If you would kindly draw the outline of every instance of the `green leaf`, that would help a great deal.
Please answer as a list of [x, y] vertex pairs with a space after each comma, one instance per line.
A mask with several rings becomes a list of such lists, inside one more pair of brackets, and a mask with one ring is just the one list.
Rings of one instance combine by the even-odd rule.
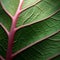
[[8, 39], [7, 41], [8, 38], [6, 33], [2, 27], [0, 25], [0, 55], [3, 55], [1, 56], [6, 57], [6, 55], [7, 43]]
[[19, 2], [19, 0], [1, 0], [1, 3], [5, 10], [7, 11], [12, 15], [14, 15], [17, 9]]
[[56, 40], [54, 41], [59, 41], [60, 39], [60, 33], [58, 33], [58, 34], [50, 38], [51, 39]]
[[[1, 0], [2, 5], [6, 11], [7, 11], [12, 15], [14, 15], [16, 11], [19, 4], [19, 1], [21, 0]], [[24, 11], [24, 9], [29, 7], [35, 4], [41, 0], [32, 0], [34, 1], [30, 0], [31, 1], [27, 0], [24, 0], [23, 9]]]
[[0, 23], [4, 25], [8, 30], [10, 30], [11, 24], [11, 19], [2, 8], [0, 4]]
[[[19, 59], [24, 60], [47, 60], [51, 57], [55, 55], [60, 53], [60, 40], [55, 39], [57, 40], [56, 41], [52, 39], [49, 38], [45, 40], [39, 43], [38, 43], [35, 45], [22, 52], [16, 56], [15, 56], [14, 60], [21, 60]], [[58, 37], [58, 34], [60, 34], [60, 31], [59, 33], [55, 35]], [[53, 35], [52, 37], [54, 37]], [[59, 39], [60, 39], [60, 38], [59, 37]]]
[[[53, 0], [41, 0], [40, 2], [31, 7], [27, 9], [23, 10], [19, 18], [17, 23], [17, 27], [23, 25], [23, 26], [32, 24], [37, 22], [40, 21], [44, 20], [50, 17], [57, 12], [60, 8], [60, 0], [59, 1], [55, 0], [51, 1]], [[30, 0], [30, 1], [31, 1], [32, 0]], [[27, 3], [28, 3], [28, 2], [27, 1]]]
[[[20, 14], [19, 18], [17, 22], [17, 25], [15, 26], [19, 27], [23, 26], [23, 28], [20, 28], [16, 33], [15, 38], [14, 36], [15, 41], [14, 42], [13, 53], [16, 53], [18, 51], [22, 52], [20, 51], [23, 49], [29, 48], [29, 49], [28, 49], [22, 53], [20, 53], [22, 54], [17, 56], [21, 57], [17, 59], [23, 58], [22, 60], [28, 60], [26, 59], [35, 60], [41, 59], [43, 60], [48, 58], [52, 56], [57, 53], [60, 53], [60, 44], [59, 46], [60, 42], [60, 33], [56, 35], [53, 34], [58, 33], [56, 32], [60, 31], [60, 0], [59, 1], [55, 0], [41, 0], [43, 1], [37, 0], [35, 0], [31, 1], [33, 0], [27, 1], [29, 0], [24, 0], [24, 3], [22, 9], [23, 7], [21, 15]], [[11, 24], [11, 20], [10, 16], [6, 13], [9, 13], [10, 15], [14, 15], [17, 9], [19, 2], [19, 0], [1, 0], [1, 5], [3, 6], [3, 10], [1, 6], [0, 7], [0, 23], [1, 23], [9, 30], [10, 30]], [[8, 39], [7, 35], [3, 28], [0, 26], [0, 56], [1, 54], [4, 58], [6, 55], [7, 43]], [[40, 51], [37, 53], [36, 49]], [[51, 37], [50, 36], [54, 35], [55, 36]], [[37, 42], [41, 42], [39, 41], [42, 41], [42, 42], [40, 43]], [[41, 51], [41, 54], [38, 53]], [[49, 36], [51, 38], [48, 38]], [[46, 39], [47, 37], [48, 39]], [[43, 39], [45, 39], [47, 40], [45, 40]], [[42, 40], [44, 40], [45, 41], [43, 41]], [[30, 48], [28, 47], [32, 47]], [[34, 45], [35, 44], [37, 45]], [[32, 46], [33, 45], [35, 46]], [[24, 55], [24, 58], [23, 57]]]
[[[60, 17], [60, 12], [57, 13], [57, 14], [53, 16], [48, 19], [45, 20], [32, 25], [22, 28], [17, 31], [15, 35], [15, 41], [13, 49], [13, 52], [15, 52], [21, 49], [25, 48], [30, 45], [32, 44], [36, 44], [35, 43], [45, 39], [46, 38], [52, 35], [60, 30], [60, 20], [57, 19], [58, 17], [59, 15]], [[55, 20], [54, 16], [56, 16], [56, 18]]]
[[[59, 1], [55, 0], [52, 1], [52, 0], [47, 1], [49, 0], [41, 0], [43, 1], [37, 0], [35, 0], [31, 1], [33, 0], [27, 1], [29, 0], [24, 0], [23, 6], [22, 9], [23, 7], [22, 12], [19, 18], [17, 23], [17, 27], [23, 25], [27, 25], [40, 21], [44, 20], [56, 13], [60, 8], [60, 2], [59, 4], [60, 0]], [[1, 3], [5, 10], [6, 10], [12, 15], [14, 15], [17, 9], [19, 2], [19, 0], [14, 1], [16, 0], [1, 0]], [[56, 1], [56, 5], [55, 3]]]
[[22, 5], [22, 10], [24, 10], [36, 4], [42, 0], [24, 0], [23, 7]]

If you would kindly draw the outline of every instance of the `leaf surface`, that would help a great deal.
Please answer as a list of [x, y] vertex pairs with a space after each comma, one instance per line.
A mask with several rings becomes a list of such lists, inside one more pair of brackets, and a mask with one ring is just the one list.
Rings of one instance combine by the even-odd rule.
[[[59, 4], [60, 0], [59, 1], [55, 0], [52, 1], [52, 0], [47, 1], [49, 0], [32, 0], [34, 1], [30, 0], [31, 1], [27, 0], [24, 0], [24, 2], [22, 8], [22, 12], [19, 18], [17, 23], [17, 27], [23, 25], [27, 25], [38, 22], [39, 21], [40, 21], [44, 20], [57, 12], [60, 8], [60, 2]], [[7, 11], [12, 15], [14, 15], [16, 11], [19, 4], [19, 0], [14, 1], [16, 0], [1, 0], [1, 3], [5, 10], [6, 11]], [[55, 3], [56, 1], [56, 5]]]
[[4, 57], [6, 57], [6, 55], [7, 43], [8, 39], [7, 41], [8, 38], [6, 33], [2, 27], [0, 25], [0, 55]]
[[1, 0], [1, 3], [3, 7], [5, 10], [6, 11], [10, 13], [8, 14], [14, 15], [17, 9], [19, 2], [19, 0]]
[[52, 60], [60, 60], [60, 55], [57, 56], [51, 59]]
[[[23, 25], [23, 26], [32, 24], [46, 19], [50, 17], [56, 13], [60, 8], [60, 2], [59, 4], [60, 0], [59, 1], [55, 0], [51, 1], [53, 0], [41, 0], [40, 2], [29, 8], [24, 10], [24, 12], [23, 10], [19, 18], [17, 23], [17, 27]], [[30, 1], [31, 1], [32, 0], [30, 0]]]
[[[21, 59], [23, 60], [28, 60], [26, 59], [35, 60], [41, 59], [43, 60], [48, 58], [52, 56], [57, 53], [60, 53], [59, 50], [60, 52], [60, 44], [59, 46], [60, 42], [60, 33], [56, 35], [53, 34], [58, 33], [56, 32], [60, 31], [60, 10], [59, 12], [60, 8], [60, 0], [59, 1], [55, 0], [40, 0], [42, 1], [38, 0], [32, 0], [34, 1], [30, 0], [24, 0], [24, 3], [22, 9], [21, 16], [20, 14], [19, 18], [17, 22], [17, 25], [16, 26], [20, 28], [16, 33], [15, 38], [14, 36], [15, 41], [14, 42], [13, 53], [16, 53], [17, 51], [22, 52], [24, 48], [25, 49], [28, 49], [22, 53], [20, 54], [22, 55], [18, 55], [16, 58], [19, 56], [21, 57], [17, 59], [23, 58]], [[0, 23], [4, 25], [8, 30], [10, 30], [11, 24], [11, 20], [10, 16], [5, 12], [7, 12], [11, 15], [13, 16], [15, 13], [17, 9], [19, 2], [19, 0], [1, 0], [1, 5], [2, 3], [3, 9], [0, 5]], [[7, 35], [3, 28], [0, 26], [0, 56], [1, 54], [4, 58], [6, 55], [7, 43], [8, 39]], [[51, 37], [50, 36], [54, 35], [55, 36]], [[20, 27], [23, 26], [23, 28]], [[48, 38], [49, 36], [51, 38]], [[43, 39], [45, 41], [42, 41]], [[40, 43], [41, 40], [42, 42]], [[37, 49], [38, 51], [35, 50]], [[32, 46], [33, 45], [35, 46]], [[30, 47], [32, 48], [29, 48]], [[51, 47], [53, 48], [50, 48]], [[30, 52], [32, 53], [29, 53]], [[39, 52], [41, 53], [38, 53]], [[32, 57], [33, 56], [35, 57]]]
[[[12, 15], [14, 15], [18, 7], [20, 0], [1, 0], [2, 5], [6, 11], [7, 11]], [[34, 1], [30, 0], [31, 1], [27, 0], [24, 0], [23, 8], [24, 10], [27, 6], [27, 8], [35, 4], [41, 0], [32, 0]]]
[[[31, 45], [32, 43], [32, 45], [35, 44], [35, 43], [45, 39], [46, 38], [52, 35], [60, 30], [60, 19], [57, 19], [59, 15], [60, 17], [60, 12], [57, 13], [57, 14], [48, 19], [43, 21], [29, 26], [19, 29], [16, 33], [15, 37], [15, 41], [13, 49], [13, 52], [15, 52], [19, 50], [22, 51], [19, 49], [24, 49], [26, 47]], [[56, 16], [56, 18], [55, 20], [54, 16]]]
[[6, 29], [10, 30], [11, 24], [11, 19], [2, 8], [0, 5], [0, 23], [4, 25], [6, 28]]
[[[60, 3], [59, 2], [60, 2], [60, 0], [58, 1], [57, 0], [54, 0], [52, 1], [52, 0], [50, 0], [48, 1], [48, 0], [42, 0], [40, 1], [40, 0], [34, 0], [32, 1], [32, 0], [29, 1], [28, 0], [24, 0], [24, 2], [22, 7], [22, 12], [17, 22], [17, 27], [20, 27], [20, 26], [26, 26], [26, 25], [29, 25], [46, 19], [50, 17], [56, 13], [57, 11], [59, 11], [60, 8]], [[5, 12], [7, 10], [7, 12], [9, 12], [11, 15], [14, 15], [17, 9], [19, 3], [19, 0], [16, 0], [16, 1], [15, 0], [1, 0], [1, 3], [4, 9], [5, 9]], [[56, 5], [55, 2], [56, 2]], [[9, 18], [8, 19], [9, 19]], [[8, 20], [9, 21], [9, 20]], [[7, 26], [8, 26], [8, 25]]]
[[[58, 41], [58, 39], [54, 40], [49, 38], [45, 40], [29, 48], [16, 56], [15, 56], [14, 60], [18, 60], [16, 59], [20, 60], [18, 59], [25, 60], [47, 60], [51, 57], [55, 55], [60, 53], [60, 37]], [[57, 38], [58, 36], [60, 33], [60, 32], [56, 34]], [[56, 36], [53, 36], [50, 38], [54, 38]]]

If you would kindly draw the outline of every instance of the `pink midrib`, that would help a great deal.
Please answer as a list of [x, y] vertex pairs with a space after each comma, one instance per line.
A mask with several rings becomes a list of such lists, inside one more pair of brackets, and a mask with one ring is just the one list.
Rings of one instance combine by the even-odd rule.
[[20, 2], [17, 10], [15, 14], [12, 18], [12, 23], [11, 28], [8, 35], [8, 45], [6, 57], [6, 60], [12, 60], [12, 51], [14, 39], [15, 31], [16, 33], [15, 27], [16, 29], [16, 23], [21, 12], [22, 4], [23, 4], [23, 0], [20, 0]]

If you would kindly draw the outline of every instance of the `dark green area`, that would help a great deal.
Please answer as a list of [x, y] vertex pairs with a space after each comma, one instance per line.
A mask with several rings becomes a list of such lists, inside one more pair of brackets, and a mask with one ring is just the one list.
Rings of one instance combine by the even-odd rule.
[[1, 54], [4, 58], [6, 55], [7, 43], [8, 39], [7, 41], [8, 38], [6, 33], [2, 27], [0, 25], [0, 56]]
[[60, 60], [60, 55], [57, 56], [51, 59], [52, 60]]
[[1, 23], [9, 30], [10, 30], [11, 24], [11, 19], [2, 8], [0, 4], [0, 23]]
[[[46, 39], [43, 41], [39, 43], [38, 43], [35, 45], [27, 49], [16, 56], [15, 56], [14, 60], [47, 60], [51, 57], [55, 55], [60, 53], [60, 40], [57, 39], [55, 40], [49, 38], [47, 39]], [[56, 34], [58, 38], [58, 35], [60, 32], [57, 34]], [[59, 58], [55, 58], [58, 60], [59, 60], [60, 56]], [[53, 38], [55, 37], [53, 36], [52, 36]], [[60, 38], [59, 37], [59, 39], [60, 39]], [[52, 58], [52, 60], [53, 60], [53, 59]]]

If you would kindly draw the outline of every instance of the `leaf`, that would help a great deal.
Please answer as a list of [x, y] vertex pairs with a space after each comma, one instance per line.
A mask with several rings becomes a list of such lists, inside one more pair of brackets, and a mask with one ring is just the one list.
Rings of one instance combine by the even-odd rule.
[[11, 19], [2, 8], [0, 5], [0, 23], [1, 23], [9, 30], [10, 30], [11, 24]]
[[60, 12], [57, 13], [57, 14], [51, 17], [48, 19], [35, 24], [28, 26], [18, 30], [15, 35], [15, 41], [13, 49], [13, 52], [15, 52], [19, 50], [20, 50], [21, 53], [21, 50], [30, 46], [38, 42], [47, 38], [60, 30], [60, 20], [54, 18], [54, 16], [56, 16], [58, 18], [59, 15], [60, 17]]
[[[19, 59], [24, 60], [47, 60], [51, 57], [55, 55], [60, 53], [60, 40], [57, 39], [55, 40], [48, 38], [47, 39], [39, 43], [38, 43], [35, 45], [29, 48], [16, 56], [15, 56], [14, 60], [21, 60]], [[60, 32], [56, 34], [57, 38], [59, 33], [60, 34]], [[52, 37], [54, 37], [53, 35]], [[60, 39], [60, 38], [59, 37], [59, 39]]]
[[[6, 11], [7, 11], [12, 15], [14, 15], [16, 11], [19, 4], [19, 1], [21, 0], [1, 0], [2, 5]], [[31, 1], [33, 0], [27, 1], [29, 0], [24, 0], [23, 10], [24, 9], [27, 7], [27, 8], [40, 1], [41, 0], [35, 0]]]
[[51, 59], [52, 60], [60, 60], [60, 55], [57, 56]]
[[22, 10], [24, 10], [36, 4], [42, 0], [32, 0], [34, 1], [30, 0], [24, 0], [23, 7], [22, 5]]
[[[13, 38], [15, 39], [14, 43], [13, 52], [14, 54], [19, 51], [20, 52], [24, 51], [23, 50], [24, 49], [25, 49], [29, 48], [27, 51], [27, 52], [32, 51], [33, 51], [31, 54], [33, 55], [33, 52], [36, 54], [35, 52], [37, 52], [32, 50], [34, 49], [31, 50], [29, 47], [34, 48], [36, 47], [30, 47], [33, 45], [37, 43], [38, 45], [41, 45], [37, 42], [40, 42], [41, 40], [43, 43], [43, 44], [41, 43], [42, 48], [45, 46], [47, 46], [46, 48], [48, 48], [53, 45], [55, 49], [53, 49], [53, 53], [50, 55], [49, 53], [48, 57], [46, 54], [46, 57], [43, 57], [46, 59], [50, 57], [51, 56], [52, 56], [60, 51], [60, 49], [57, 48], [60, 47], [60, 42], [57, 43], [56, 40], [57, 38], [59, 42], [60, 38], [59, 36], [60, 34], [58, 34], [58, 38], [55, 34], [55, 37], [52, 37], [46, 40], [46, 41], [43, 39], [45, 39], [53, 35], [59, 31], [60, 31], [60, 1], [54, 0], [53, 1], [51, 0], [47, 1], [49, 0], [41, 0], [43, 1], [37, 0], [32, 0], [34, 1], [30, 0], [31, 1], [26, 0], [24, 2], [23, 8], [22, 6], [22, 12], [19, 18], [16, 26], [18, 27], [16, 28], [20, 28], [16, 33], [15, 37]], [[0, 5], [0, 12], [1, 10], [0, 15], [0, 23], [1, 23], [9, 30], [10, 30], [11, 22], [11, 15], [13, 16], [15, 13], [17, 9], [19, 2], [19, 0], [8, 0], [10, 1], [6, 0], [1, 0], [1, 3], [2, 7]], [[1, 54], [4, 58], [6, 54], [7, 43], [7, 40], [8, 38], [6, 33], [2, 27], [0, 29], [1, 33], [0, 34], [0, 41], [1, 42], [3, 43], [0, 43], [1, 45], [0, 54], [0, 56]], [[44, 53], [46, 53], [42, 50], [40, 50]], [[2, 36], [2, 34], [4, 38], [1, 38]], [[27, 56], [29, 54], [28, 52]], [[25, 54], [22, 55], [25, 56]], [[33, 59], [35, 59], [34, 56]], [[9, 16], [7, 15], [10, 14]], [[23, 28], [20, 27], [22, 26]], [[56, 48], [55, 46], [56, 43]], [[28, 3], [26, 2], [28, 1]], [[3, 7], [3, 9], [1, 8]], [[6, 44], [4, 44], [5, 42]], [[37, 46], [39, 47], [41, 46], [39, 46]], [[22, 52], [24, 53], [26, 52]], [[44, 41], [42, 41], [43, 40], [44, 40]], [[46, 42], [46, 45], [45, 44]], [[48, 42], [48, 45], [47, 44]], [[38, 48], [37, 49], [38, 51]], [[42, 56], [41, 57], [42, 59]]]
[[[32, 24], [46, 19], [50, 17], [56, 13], [60, 8], [60, 0], [59, 1], [55, 0], [51, 1], [53, 0], [41, 0], [40, 2], [31, 7], [27, 9], [23, 10], [19, 18], [17, 23], [17, 27], [22, 26], [20, 25], [24, 26]], [[30, 1], [31, 1], [32, 0], [30, 0]]]
[[[17, 27], [25, 25], [29, 25], [33, 23], [37, 23], [36, 22], [44, 20], [50, 17], [57, 12], [60, 8], [60, 2], [59, 4], [60, 0], [59, 1], [55, 0], [52, 1], [52, 0], [47, 1], [49, 0], [41, 0], [43, 1], [39, 0], [32, 0], [34, 1], [30, 0], [31, 1], [27, 0], [24, 0], [24, 3], [22, 9], [23, 7], [22, 12], [19, 18], [17, 23]], [[16, 0], [1, 0], [1, 3], [5, 10], [6, 11], [7, 9], [7, 13], [8, 12], [12, 15], [14, 15], [17, 9], [19, 2], [19, 0], [14, 1]], [[56, 5], [55, 3], [56, 1]], [[14, 2], [14, 3], [13, 4], [13, 2]]]
[[6, 55], [7, 43], [8, 39], [7, 41], [8, 38], [6, 33], [2, 27], [0, 25], [0, 56], [1, 54], [4, 58]]
[[48, 39], [53, 39], [55, 41], [59, 41], [60, 39], [60, 33], [58, 33], [58, 34]]
[[5, 10], [7, 11], [12, 15], [14, 15], [17, 9], [19, 2], [19, 0], [1, 0], [1, 3]]

